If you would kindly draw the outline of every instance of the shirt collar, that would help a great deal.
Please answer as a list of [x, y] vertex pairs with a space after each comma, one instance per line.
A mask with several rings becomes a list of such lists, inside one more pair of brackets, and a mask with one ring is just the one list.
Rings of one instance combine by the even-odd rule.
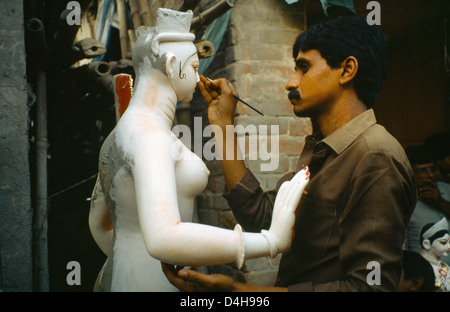
[[357, 137], [371, 126], [376, 123], [375, 115], [373, 109], [368, 109], [355, 118], [350, 121], [346, 124], [335, 131], [324, 139], [322, 140], [338, 154], [342, 153], [348, 147], [352, 144]]

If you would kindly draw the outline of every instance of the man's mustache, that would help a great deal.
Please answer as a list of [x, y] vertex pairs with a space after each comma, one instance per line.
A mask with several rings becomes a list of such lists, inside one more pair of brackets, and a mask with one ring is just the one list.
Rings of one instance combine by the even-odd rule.
[[298, 91], [299, 90], [291, 90], [290, 92], [289, 90], [288, 96], [289, 100], [291, 100], [292, 102], [293, 99], [298, 100], [300, 100], [300, 95]]

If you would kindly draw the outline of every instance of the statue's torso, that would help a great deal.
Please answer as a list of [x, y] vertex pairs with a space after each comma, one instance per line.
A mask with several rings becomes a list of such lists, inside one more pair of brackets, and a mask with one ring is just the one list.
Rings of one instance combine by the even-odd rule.
[[[117, 141], [117, 136], [121, 136], [120, 131], [128, 131], [118, 126], [105, 141], [101, 149], [99, 167], [102, 186], [113, 224], [114, 232], [114, 244], [113, 253], [106, 265], [111, 267], [107, 270], [103, 270], [112, 274], [110, 287], [105, 287], [105, 290], [146, 291], [176, 291], [176, 288], [169, 283], [162, 272], [160, 261], [151, 257], [147, 252], [141, 230], [139, 220], [135, 186], [130, 162], [125, 159], [123, 149]], [[209, 172], [201, 159], [182, 144], [174, 134], [170, 133], [172, 141], [167, 144], [178, 144], [181, 152], [175, 162], [175, 175], [178, 207], [182, 222], [191, 222], [193, 217], [195, 197], [203, 191], [207, 184]], [[161, 179], [173, 179], [173, 177], [161, 176]], [[145, 210], [153, 207], [144, 207]]]

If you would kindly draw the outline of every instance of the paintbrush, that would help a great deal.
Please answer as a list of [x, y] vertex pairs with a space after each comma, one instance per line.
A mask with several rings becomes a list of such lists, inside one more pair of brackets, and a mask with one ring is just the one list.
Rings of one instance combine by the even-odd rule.
[[[258, 113], [263, 116], [264, 116], [263, 113], [258, 110], [252, 106], [241, 99], [237, 96], [233, 94], [233, 97], [237, 100], [241, 102]], [[209, 82], [213, 83], [213, 80], [207, 77], [205, 77]], [[213, 85], [212, 85], [215, 90], [218, 91], [218, 88]]]

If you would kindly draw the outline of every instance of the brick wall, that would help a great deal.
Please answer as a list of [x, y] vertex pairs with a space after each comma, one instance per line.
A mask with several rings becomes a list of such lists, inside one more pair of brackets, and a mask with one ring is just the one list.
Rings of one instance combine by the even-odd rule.
[[[303, 146], [304, 137], [312, 131], [310, 119], [294, 117], [285, 86], [293, 70], [292, 46], [296, 36], [305, 28], [304, 3], [288, 5], [282, 0], [236, 0], [231, 16], [228, 30], [221, 45], [217, 50], [215, 58], [205, 74], [211, 78], [225, 77], [232, 81], [241, 98], [264, 113], [263, 117], [242, 104], [238, 104], [235, 123], [244, 126], [243, 130], [237, 132], [240, 145], [246, 148], [245, 158], [247, 165], [259, 180], [264, 191], [275, 187], [277, 180], [287, 172], [295, 170], [299, 153]], [[228, 205], [221, 195], [225, 188], [222, 169], [219, 160], [205, 161], [211, 173], [208, 186], [204, 193], [198, 198], [197, 205], [198, 218], [200, 222], [232, 229], [236, 223]], [[272, 285], [275, 280], [280, 257], [273, 259], [265, 257], [246, 261], [243, 269], [239, 272], [231, 265], [218, 266], [207, 268], [210, 273], [219, 272], [231, 275], [241, 281], [262, 285]], [[259, 139], [267, 140], [270, 152], [270, 135], [264, 138], [260, 126], [267, 126], [269, 135], [271, 125], [279, 125], [279, 165], [271, 171], [261, 171], [261, 163], [269, 163], [260, 159], [250, 160], [248, 151], [257, 149], [254, 142]], [[202, 99], [192, 102], [194, 116], [201, 116], [204, 126], [207, 122], [206, 108]]]

